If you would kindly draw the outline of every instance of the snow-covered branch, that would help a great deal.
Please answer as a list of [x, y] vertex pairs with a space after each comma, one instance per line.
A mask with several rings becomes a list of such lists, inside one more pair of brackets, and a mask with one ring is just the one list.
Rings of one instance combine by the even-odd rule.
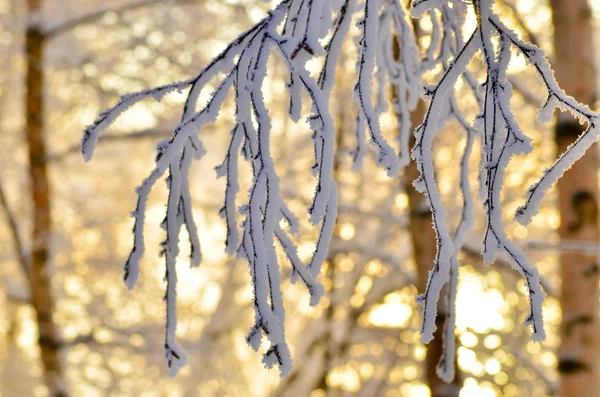
[[[415, 109], [419, 98], [420, 82], [418, 46], [410, 22], [403, 7], [399, 1], [385, 1], [380, 4], [378, 0], [365, 0], [364, 18], [359, 24], [362, 29], [362, 36], [359, 42], [358, 81], [355, 87], [355, 97], [359, 105], [359, 111], [356, 130], [357, 146], [351, 153], [356, 169], [360, 168], [366, 149], [364, 144], [366, 128], [369, 132], [371, 139], [377, 150], [377, 163], [386, 169], [390, 176], [394, 175], [409, 163], [408, 146], [410, 130], [410, 112]], [[398, 116], [398, 125], [397, 138], [400, 143], [399, 158], [397, 153], [383, 137], [378, 115], [387, 109], [386, 83], [390, 84], [394, 91], [393, 109]], [[375, 77], [377, 89], [377, 104], [372, 103], [372, 79], [375, 66], [377, 66]]]
[[[217, 176], [226, 178], [225, 198], [221, 212], [227, 227], [226, 251], [231, 254], [236, 252], [249, 263], [254, 295], [255, 322], [247, 338], [249, 345], [258, 350], [263, 335], [270, 342], [262, 360], [267, 367], [278, 366], [282, 377], [291, 370], [291, 355], [286, 341], [284, 312], [276, 242], [292, 265], [292, 280], [301, 279], [311, 295], [311, 305], [316, 305], [323, 293], [323, 287], [317, 280], [331, 240], [337, 215], [337, 188], [332, 176], [335, 139], [335, 126], [329, 110], [329, 101], [335, 78], [336, 65], [356, 7], [356, 0], [321, 2], [306, 0], [284, 0], [263, 19], [234, 40], [197, 75], [190, 79], [126, 95], [113, 107], [101, 113], [99, 118], [83, 132], [82, 151], [86, 161], [92, 157], [100, 133], [132, 105], [151, 96], [159, 102], [168, 92], [189, 90], [180, 123], [170, 138], [158, 143], [155, 168], [137, 189], [138, 202], [134, 213], [134, 246], [125, 265], [125, 283], [132, 289], [139, 275], [139, 261], [144, 252], [144, 221], [148, 197], [156, 182], [168, 171], [166, 179], [169, 194], [166, 217], [162, 225], [167, 234], [161, 246], [165, 261], [167, 320], [165, 341], [166, 357], [173, 375], [185, 361], [185, 354], [175, 340], [176, 320], [176, 263], [179, 251], [179, 233], [185, 224], [190, 239], [192, 267], [200, 264], [201, 254], [198, 233], [192, 216], [188, 174], [192, 160], [201, 158], [204, 151], [198, 132], [206, 125], [216, 120], [230, 91], [234, 91], [235, 119], [225, 160], [217, 168]], [[301, 92], [305, 91], [310, 99], [311, 111], [307, 121], [313, 132], [316, 160], [313, 169], [317, 179], [314, 197], [308, 210], [311, 222], [319, 227], [314, 254], [306, 264], [300, 260], [295, 243], [289, 235], [298, 230], [298, 221], [282, 198], [270, 144], [272, 126], [268, 107], [263, 98], [263, 87], [271, 54], [279, 55], [289, 74], [289, 117], [297, 121], [301, 115]], [[364, 115], [368, 116], [371, 133], [385, 158], [382, 164], [390, 171], [397, 172], [400, 164], [396, 152], [383, 140], [370, 95], [375, 61], [379, 4], [373, 0], [368, 6], [371, 15], [365, 24], [365, 44], [360, 59], [361, 69], [358, 88]], [[412, 102], [416, 102], [416, 44], [408, 41], [412, 35], [402, 7], [395, 2], [385, 1], [383, 7], [404, 34], [403, 45], [410, 45], [400, 63], [394, 60], [390, 69], [397, 85], [411, 83]], [[253, 168], [253, 181], [246, 203], [239, 208], [236, 203], [239, 191], [239, 155]], [[205, 107], [195, 113], [198, 96], [207, 83], [218, 76], [224, 76]], [[323, 67], [316, 80], [306, 68], [307, 61], [316, 57], [324, 57]], [[411, 66], [407, 78], [403, 65]], [[280, 225], [282, 219], [289, 226], [285, 229]], [[243, 218], [239, 225], [238, 212]]]
[[[256, 24], [235, 39], [193, 78], [125, 95], [84, 131], [81, 150], [86, 161], [91, 159], [100, 133], [128, 108], [150, 96], [159, 102], [168, 92], [189, 90], [180, 121], [170, 138], [158, 143], [154, 169], [137, 189], [138, 199], [134, 213], [134, 244], [124, 268], [126, 285], [132, 289], [139, 275], [139, 262], [144, 252], [144, 222], [149, 193], [165, 173], [169, 194], [163, 227], [167, 235], [161, 246], [165, 261], [167, 319], [165, 341], [166, 356], [172, 374], [185, 362], [185, 354], [176, 342], [176, 266], [181, 228], [188, 230], [192, 266], [198, 266], [202, 258], [197, 228], [192, 217], [189, 177], [191, 162], [205, 154], [200, 134], [205, 126], [216, 121], [230, 95], [235, 103], [235, 121], [230, 129], [228, 149], [222, 164], [217, 167], [217, 176], [227, 179], [221, 213], [227, 228], [226, 251], [247, 260], [253, 288], [254, 321], [246, 340], [257, 351], [264, 336], [269, 343], [262, 360], [268, 368], [277, 365], [283, 377], [292, 369], [292, 359], [286, 340], [280, 265], [277, 250], [278, 246], [292, 266], [292, 281], [300, 279], [310, 292], [310, 305], [316, 305], [324, 291], [317, 279], [331, 241], [337, 215], [338, 191], [333, 175], [335, 144], [335, 126], [329, 107], [339, 56], [353, 17], [360, 12], [357, 64], [358, 79], [354, 91], [358, 107], [355, 149], [351, 153], [358, 168], [365, 154], [367, 132], [377, 153], [377, 163], [392, 176], [408, 163], [410, 114], [418, 102], [423, 74], [440, 70], [438, 84], [424, 86], [423, 95], [429, 102], [423, 123], [414, 130], [416, 142], [410, 154], [421, 174], [413, 186], [427, 196], [437, 240], [437, 254], [424, 293], [417, 298], [423, 307], [422, 341], [427, 342], [433, 337], [438, 301], [443, 287], [449, 282], [448, 297], [449, 316], [444, 333], [446, 342], [438, 373], [446, 381], [453, 379], [455, 302], [458, 279], [458, 255], [474, 222], [469, 175], [469, 160], [475, 139], [481, 135], [483, 166], [480, 170], [487, 224], [483, 245], [484, 261], [491, 264], [501, 252], [524, 278], [529, 292], [530, 312], [527, 321], [533, 328], [533, 340], [544, 340], [541, 306], [544, 296], [538, 272], [505, 233], [500, 198], [506, 168], [512, 156], [531, 152], [530, 139], [521, 131], [510, 105], [512, 89], [507, 73], [512, 48], [517, 50], [534, 66], [549, 94], [539, 116], [548, 121], [555, 107], [568, 110], [589, 128], [529, 190], [526, 204], [517, 211], [517, 220], [526, 224], [536, 212], [546, 191], [597, 139], [598, 115], [568, 96], [559, 87], [541, 49], [524, 42], [492, 13], [492, 0], [473, 0], [478, 25], [466, 41], [462, 38], [467, 5], [461, 0], [413, 0], [412, 16], [428, 13], [432, 22], [430, 46], [421, 60], [413, 28], [399, 0], [336, 0], [283, 0]], [[273, 126], [264, 88], [271, 56], [286, 67], [289, 118], [297, 122], [302, 116], [302, 97], [309, 98], [310, 112], [305, 120], [312, 131], [315, 163], [309, 171], [317, 178], [313, 198], [307, 210], [318, 235], [312, 259], [303, 264], [292, 236], [300, 225], [283, 198], [270, 142]], [[463, 195], [463, 210], [457, 227], [452, 237], [435, 175], [433, 142], [447, 120], [455, 120], [467, 136], [460, 163], [460, 188]], [[386, 141], [379, 118], [386, 108], [388, 87], [393, 87], [393, 109], [398, 118], [399, 151]], [[468, 122], [460, 108], [455, 88], [459, 78], [473, 94], [481, 110], [474, 123]], [[252, 168], [252, 186], [242, 205], [238, 207], [240, 158]], [[478, 52], [482, 55], [486, 79], [481, 88], [467, 67]], [[210, 81], [221, 79], [206, 105], [196, 112], [199, 95]], [[307, 61], [318, 60], [323, 66], [317, 78], [307, 68]]]

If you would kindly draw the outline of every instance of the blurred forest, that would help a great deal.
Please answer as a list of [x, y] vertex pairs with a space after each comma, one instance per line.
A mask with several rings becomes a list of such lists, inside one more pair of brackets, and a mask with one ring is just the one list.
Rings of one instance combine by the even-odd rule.
[[[415, 302], [435, 253], [430, 216], [409, 185], [416, 170], [409, 168], [402, 177], [388, 178], [369, 152], [361, 171], [352, 171], [350, 151], [358, 111], [350, 93], [356, 78], [356, 42], [346, 42], [333, 95], [333, 116], [337, 125], [335, 175], [340, 188], [340, 207], [334, 239], [321, 277], [327, 293], [318, 306], [311, 309], [306, 291], [286, 280], [283, 286], [294, 369], [284, 380], [261, 366], [260, 355], [246, 345], [245, 335], [253, 320], [250, 279], [246, 262], [225, 256], [225, 224], [219, 215], [225, 182], [213, 171], [226, 154], [230, 123], [226, 115], [204, 133], [208, 154], [192, 166], [191, 190], [205, 258], [200, 268], [190, 269], [184, 251], [179, 268], [179, 339], [188, 353], [188, 364], [175, 379], [168, 377], [164, 362], [164, 268], [158, 255], [166, 189], [162, 183], [152, 195], [147, 220], [147, 250], [137, 287], [129, 292], [121, 279], [122, 265], [130, 248], [135, 189], [151, 168], [156, 143], [172, 134], [185, 94], [169, 94], [160, 103], [146, 102], [133, 106], [100, 140], [96, 160], [84, 165], [79, 150], [81, 131], [122, 94], [191, 77], [242, 30], [262, 18], [270, 2], [243, 0], [0, 0], [0, 396], [59, 396], [63, 389], [73, 396], [405, 396], [410, 397], [575, 396], [564, 389], [582, 362], [558, 358], [577, 356], [577, 341], [568, 346], [561, 313], [574, 309], [561, 300], [561, 282], [567, 275], [559, 263], [575, 260], [593, 264], [598, 251], [597, 210], [566, 222], [556, 187], [527, 229], [507, 218], [507, 230], [541, 272], [548, 297], [543, 307], [548, 336], [544, 343], [532, 343], [523, 324], [528, 308], [524, 284], [508, 264], [483, 267], [479, 251], [485, 220], [479, 206], [477, 222], [460, 257], [461, 264], [457, 302], [458, 380], [452, 385], [439, 385], [431, 371], [439, 356], [439, 340], [428, 347], [419, 342], [420, 309]], [[285, 70], [272, 63], [266, 101], [273, 116], [272, 148], [286, 201], [302, 221], [300, 257], [312, 255], [316, 232], [310, 227], [305, 210], [313, 194], [314, 180], [303, 171], [314, 161], [309, 129], [303, 122], [295, 123], [286, 118]], [[546, 95], [523, 58], [515, 56], [508, 70], [516, 92], [512, 104], [525, 131], [534, 139], [535, 151], [512, 161], [504, 189], [504, 203], [510, 215], [521, 203], [525, 190], [556, 157], [561, 128], [537, 123], [535, 116]], [[562, 60], [556, 48], [590, 46], [581, 50], [600, 59], [600, 1], [572, 1], [591, 10], [589, 38], [561, 43], [554, 37], [569, 0], [496, 0], [496, 7], [509, 26], [550, 53], [551, 62]], [[435, 152], [441, 192], [453, 224], [460, 218], [462, 201], [458, 180], [458, 154], [465, 140], [457, 125], [448, 124], [436, 139]], [[577, 98], [595, 108], [600, 78], [590, 81], [565, 63], [556, 75], [569, 95], [582, 83], [592, 96]], [[599, 334], [584, 352], [592, 360], [591, 377], [577, 383], [600, 382], [595, 356], [600, 356]], [[592, 332], [598, 333], [598, 277], [594, 277], [590, 302]], [[417, 22], [423, 48], [427, 48], [432, 21], [425, 18]], [[395, 117], [391, 110], [381, 116], [386, 137], [394, 135]], [[592, 197], [597, 195], [598, 164], [587, 162], [583, 168], [594, 182]], [[467, 95], [462, 105], [471, 119], [478, 110]], [[591, 227], [579, 234], [574, 222], [586, 218]], [[479, 166], [479, 155], [472, 155], [473, 171]], [[474, 172], [471, 185], [479, 185]]]

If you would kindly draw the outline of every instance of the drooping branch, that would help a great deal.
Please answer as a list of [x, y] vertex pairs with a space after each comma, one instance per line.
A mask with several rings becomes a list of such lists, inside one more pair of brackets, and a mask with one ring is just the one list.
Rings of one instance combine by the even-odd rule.
[[[413, 0], [413, 17], [427, 12], [432, 20], [431, 46], [420, 60], [415, 37], [402, 5], [396, 0], [365, 0], [362, 10], [355, 0], [316, 1], [312, 0], [283, 0], [263, 19], [235, 39], [194, 78], [123, 96], [115, 106], [103, 112], [84, 132], [81, 149], [86, 160], [91, 158], [100, 133], [127, 109], [148, 96], [160, 101], [167, 92], [189, 90], [180, 121], [170, 138], [158, 143], [154, 169], [137, 189], [138, 199], [134, 216], [134, 244], [124, 269], [127, 286], [132, 288], [139, 276], [139, 261], [144, 252], [144, 221], [148, 197], [154, 186], [165, 174], [169, 194], [164, 227], [166, 234], [164, 243], [167, 319], [165, 339], [166, 358], [173, 374], [185, 361], [185, 354], [176, 342], [176, 268], [181, 228], [185, 225], [190, 239], [192, 267], [200, 264], [201, 256], [198, 232], [192, 216], [189, 180], [190, 163], [205, 153], [199, 132], [208, 124], [216, 121], [228, 97], [233, 97], [235, 116], [225, 157], [216, 174], [227, 179], [221, 212], [227, 227], [226, 251], [248, 261], [253, 293], [254, 321], [246, 340], [257, 351], [264, 336], [268, 343], [262, 362], [269, 368], [277, 365], [283, 377], [291, 370], [292, 360], [286, 337], [278, 246], [291, 264], [292, 281], [300, 279], [309, 291], [311, 305], [315, 305], [323, 294], [323, 287], [317, 280], [332, 236], [337, 215], [338, 190], [332, 176], [336, 129], [328, 108], [339, 56], [356, 9], [363, 11], [357, 57], [358, 79], [354, 92], [358, 104], [357, 143], [352, 153], [357, 169], [367, 151], [365, 142], [367, 133], [377, 153], [377, 163], [392, 176], [408, 163], [409, 114], [416, 104], [423, 74], [441, 70], [438, 83], [423, 89], [429, 106], [422, 124], [415, 131], [416, 143], [410, 154], [421, 174], [414, 184], [428, 198], [437, 240], [437, 255], [424, 292], [417, 300], [423, 305], [422, 341], [428, 342], [433, 336], [439, 294], [446, 283], [450, 282], [448, 293], [449, 318], [445, 330], [446, 346], [437, 374], [448, 382], [453, 377], [455, 301], [458, 284], [458, 254], [473, 223], [469, 160], [476, 135], [481, 134], [483, 166], [481, 170], [487, 223], [483, 245], [484, 262], [491, 263], [503, 253], [526, 281], [531, 307], [527, 322], [533, 326], [533, 340], [544, 339], [541, 305], [544, 296], [538, 272], [505, 233], [500, 198], [506, 166], [513, 156], [531, 151], [530, 139], [521, 131], [510, 106], [511, 88], [507, 71], [511, 48], [515, 48], [531, 62], [548, 90], [548, 100], [540, 115], [548, 117], [557, 105], [572, 112], [578, 118], [589, 123], [589, 128], [529, 191], [527, 203], [517, 213], [518, 220], [526, 224], [535, 213], [546, 191], [596, 139], [597, 115], [567, 96], [557, 85], [541, 50], [524, 42], [502, 24], [491, 9], [492, 0], [473, 0], [478, 25], [466, 41], [462, 36], [467, 6], [460, 0]], [[300, 224], [283, 198], [271, 146], [272, 116], [263, 91], [271, 58], [284, 64], [289, 97], [288, 116], [295, 122], [302, 118], [302, 96], [309, 98], [310, 111], [305, 121], [313, 132], [315, 191], [307, 213], [318, 234], [313, 254], [306, 264], [300, 258], [293, 236]], [[446, 213], [435, 176], [433, 141], [447, 120], [455, 120], [467, 136], [460, 163], [460, 187], [463, 197], [462, 215], [452, 238], [446, 220]], [[398, 115], [399, 152], [384, 137], [379, 117], [386, 108], [386, 83], [395, 88], [394, 112]], [[482, 109], [473, 126], [460, 110], [454, 86], [461, 78]], [[242, 205], [238, 207], [240, 156], [252, 169], [251, 187]], [[481, 90], [467, 66], [478, 52], [482, 55], [486, 81]], [[206, 105], [196, 112], [199, 95], [211, 80], [221, 79]], [[322, 61], [322, 68], [316, 79], [307, 68], [307, 61]]]
[[598, 113], [591, 111], [588, 106], [580, 104], [572, 97], [567, 95], [560, 87], [554, 78], [554, 74], [542, 50], [521, 40], [501, 22], [495, 15], [490, 21], [491, 25], [500, 34], [505, 36], [517, 50], [521, 52], [534, 67], [548, 92], [547, 100], [540, 110], [538, 119], [542, 122], [550, 121], [556, 107], [569, 112], [582, 123], [587, 123], [589, 128], [558, 158], [554, 164], [544, 171], [542, 178], [528, 189], [527, 202], [517, 210], [515, 218], [520, 224], [527, 225], [538, 211], [543, 198], [552, 185], [558, 181], [562, 176], [597, 140], [600, 133]]
[[445, 219], [445, 211], [434, 176], [433, 155], [431, 145], [434, 137], [438, 130], [438, 123], [449, 94], [457, 80], [464, 72], [468, 64], [478, 50], [479, 44], [478, 30], [476, 30], [455, 57], [453, 62], [447, 69], [437, 86], [431, 90], [431, 100], [424, 121], [416, 130], [417, 141], [412, 152], [412, 157], [416, 162], [422, 176], [413, 183], [416, 189], [426, 194], [432, 212], [433, 224], [437, 240], [437, 252], [433, 270], [430, 273], [426, 289], [424, 293], [418, 297], [418, 301], [423, 305], [423, 323], [421, 329], [422, 341], [426, 343], [432, 339], [435, 328], [436, 307], [441, 290], [449, 279], [450, 261], [454, 248]]
[[[485, 182], [488, 192], [485, 204], [488, 217], [488, 226], [485, 233], [483, 254], [485, 263], [492, 263], [499, 252], [504, 251], [510, 259], [512, 264], [525, 278], [529, 293], [530, 313], [525, 324], [531, 324], [533, 329], [532, 340], [545, 340], [541, 308], [545, 294], [542, 290], [537, 269], [529, 264], [523, 252], [509, 239], [504, 230], [500, 197], [506, 167], [511, 156], [530, 152], [532, 148], [529, 139], [523, 135], [509, 107], [511, 91], [510, 83], [506, 82], [506, 73], [510, 57], [509, 42], [505, 35], [500, 35], [500, 50], [496, 60], [491, 40], [485, 40], [482, 47], [488, 71], [488, 79], [486, 83], [485, 106], [483, 114], [484, 132], [484, 143], [486, 155], [486, 178]], [[490, 31], [490, 5], [478, 3], [477, 14], [483, 31]], [[495, 149], [495, 145], [501, 147]]]
[[388, 171], [389, 176], [395, 175], [400, 169], [400, 162], [394, 150], [385, 139], [382, 134], [381, 129], [380, 122], [372, 102], [372, 79], [375, 63], [377, 43], [378, 0], [365, 0], [364, 17], [363, 21], [361, 22], [363, 34], [361, 41], [362, 46], [360, 52], [358, 81], [355, 88], [355, 94], [359, 105], [361, 116], [364, 120], [370, 133], [372, 142], [376, 145], [378, 152], [377, 163]]
[[[450, 260], [449, 285], [447, 289], [446, 304], [447, 314], [443, 333], [444, 337], [442, 353], [436, 369], [437, 375], [443, 380], [448, 383], [452, 382], [455, 376], [456, 347], [455, 342], [456, 308], [456, 300], [458, 284], [459, 261], [458, 257], [466, 241], [468, 233], [474, 224], [474, 206], [469, 179], [470, 172], [469, 161], [476, 137], [479, 133], [465, 118], [459, 107], [455, 92], [453, 89], [449, 94], [446, 113], [440, 121], [454, 119], [466, 134], [466, 142], [460, 161], [459, 183], [463, 201], [461, 216], [454, 235], [454, 251]], [[464, 22], [465, 6], [463, 2], [453, 1], [451, 7], [447, 4], [442, 5], [441, 14], [443, 29], [439, 59], [442, 64], [444, 70], [447, 70], [458, 51], [464, 45], [464, 41], [461, 28]], [[481, 103], [481, 96], [476, 86], [474, 77], [466, 70], [463, 77], [478, 103]]]
[[[144, 219], [148, 195], [159, 178], [168, 170], [167, 185], [169, 192], [166, 218], [162, 225], [167, 235], [162, 245], [166, 263], [166, 283], [167, 322], [165, 340], [166, 357], [172, 374], [185, 362], [185, 354], [175, 340], [176, 318], [176, 276], [175, 263], [178, 255], [179, 231], [186, 224], [190, 238], [193, 266], [200, 262], [198, 237], [191, 213], [188, 174], [191, 160], [201, 156], [204, 150], [196, 132], [216, 119], [230, 90], [235, 91], [236, 122], [224, 162], [217, 169], [218, 176], [227, 177], [224, 205], [221, 211], [227, 223], [227, 249], [229, 253], [237, 252], [249, 262], [254, 294], [255, 322], [247, 338], [251, 346], [258, 350], [262, 334], [271, 342], [262, 360], [267, 367], [278, 365], [282, 376], [291, 370], [291, 358], [284, 331], [285, 325], [279, 267], [275, 244], [276, 240], [291, 263], [293, 278], [300, 278], [311, 294], [311, 304], [315, 305], [323, 294], [323, 288], [316, 280], [333, 232], [337, 210], [337, 190], [331, 176], [334, 129], [333, 121], [329, 113], [329, 98], [335, 75], [335, 67], [343, 40], [347, 34], [354, 1], [348, 0], [340, 7], [337, 19], [333, 23], [330, 8], [317, 3], [286, 0], [271, 11], [269, 15], [236, 39], [199, 74], [191, 79], [124, 96], [116, 106], [102, 113], [99, 119], [84, 132], [82, 150], [86, 159], [91, 157], [99, 133], [131, 105], [151, 95], [159, 101], [167, 92], [190, 88], [181, 121], [171, 137], [158, 145], [155, 168], [138, 189], [138, 203], [134, 212], [134, 246], [125, 265], [125, 281], [131, 289], [139, 274], [139, 261], [144, 251]], [[298, 89], [304, 89], [311, 99], [312, 109], [308, 121], [315, 134], [320, 156], [316, 167], [318, 179], [313, 202], [309, 209], [312, 223], [321, 225], [315, 251], [310, 262], [305, 264], [299, 259], [296, 246], [278, 221], [284, 219], [293, 233], [298, 229], [298, 221], [282, 200], [270, 146], [271, 124], [269, 112], [263, 97], [263, 85], [267, 72], [267, 64], [274, 47], [282, 55], [290, 75], [291, 101], [299, 101]], [[239, 189], [238, 160], [239, 153], [253, 168], [253, 181], [247, 203], [241, 207], [243, 234], [238, 233], [236, 198]], [[206, 106], [198, 112], [194, 111], [200, 90], [220, 72], [225, 75]], [[326, 60], [317, 82], [305, 68], [306, 61], [316, 54], [323, 54]], [[321, 49], [319, 42], [334, 28], [329, 44]], [[290, 117], [297, 118], [300, 103], [291, 103]], [[292, 34], [279, 33], [280, 22], [287, 18], [283, 30]], [[333, 27], [318, 30], [319, 25]]]
[[[384, 4], [381, 13], [381, 18], [378, 34], [379, 47], [377, 57], [377, 71], [378, 101], [376, 109], [378, 113], [384, 112], [387, 107], [385, 95], [388, 91], [385, 86], [387, 81], [393, 88], [394, 95], [392, 103], [394, 112], [397, 116], [397, 139], [399, 143], [400, 168], [405, 167], [410, 161], [409, 145], [411, 125], [410, 112], [414, 110], [418, 102], [421, 86], [421, 76], [422, 72], [416, 38], [404, 9], [398, 1], [392, 1]], [[360, 129], [365, 129], [362, 120], [358, 124], [358, 136], [364, 136], [364, 132], [360, 133]], [[364, 152], [359, 147], [353, 152], [357, 153]], [[359, 159], [354, 161], [360, 166]], [[358, 141], [362, 142], [363, 138]]]

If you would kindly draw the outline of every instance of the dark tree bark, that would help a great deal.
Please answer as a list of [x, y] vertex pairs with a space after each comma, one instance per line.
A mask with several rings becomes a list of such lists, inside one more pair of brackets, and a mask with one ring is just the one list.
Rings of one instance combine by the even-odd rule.
[[26, 136], [28, 147], [30, 187], [33, 216], [33, 224], [31, 240], [30, 272], [29, 277], [31, 293], [31, 301], [36, 313], [39, 336], [40, 355], [43, 366], [45, 383], [52, 397], [67, 396], [60, 357], [60, 340], [53, 319], [53, 310], [50, 278], [50, 243], [52, 226], [49, 184], [46, 162], [46, 148], [43, 127], [44, 108], [43, 91], [44, 78], [42, 65], [45, 38], [37, 21], [41, 8], [41, 0], [27, 0], [28, 11], [31, 22], [27, 28], [25, 45], [27, 65], [26, 86]]

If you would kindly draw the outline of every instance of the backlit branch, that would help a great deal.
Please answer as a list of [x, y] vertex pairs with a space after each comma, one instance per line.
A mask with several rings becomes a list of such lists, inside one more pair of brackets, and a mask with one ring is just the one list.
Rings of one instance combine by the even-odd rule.
[[[189, 171], [192, 160], [200, 158], [205, 151], [197, 132], [216, 120], [230, 91], [234, 92], [235, 124], [231, 131], [228, 149], [223, 163], [217, 167], [217, 176], [226, 178], [225, 198], [221, 212], [227, 227], [226, 249], [229, 254], [236, 252], [249, 263], [254, 295], [255, 322], [246, 339], [253, 348], [258, 349], [263, 335], [270, 342], [262, 361], [267, 367], [278, 366], [282, 376], [291, 370], [291, 355], [286, 341], [283, 302], [276, 242], [292, 265], [292, 280], [300, 279], [311, 295], [311, 305], [315, 305], [323, 294], [323, 287], [316, 279], [325, 259], [337, 216], [337, 188], [332, 176], [335, 127], [328, 108], [339, 55], [356, 7], [355, 0], [320, 2], [308, 0], [284, 0], [263, 19], [232, 42], [194, 78], [123, 96], [115, 106], [101, 113], [100, 117], [83, 132], [82, 151], [86, 161], [91, 158], [99, 136], [119, 115], [139, 101], [151, 97], [158, 101], [168, 92], [189, 90], [180, 123], [174, 130], [172, 137], [158, 143], [155, 168], [137, 189], [138, 201], [134, 213], [134, 245], [125, 266], [125, 282], [131, 289], [139, 276], [139, 261], [144, 252], [144, 221], [149, 194], [158, 180], [168, 171], [166, 179], [169, 192], [166, 217], [161, 226], [166, 230], [166, 238], [161, 244], [165, 262], [167, 319], [165, 341], [166, 357], [172, 375], [185, 363], [185, 354], [176, 342], [176, 291], [177, 275], [175, 266], [179, 252], [179, 234], [183, 226], [187, 227], [191, 248], [191, 266], [199, 266], [201, 255], [198, 234], [192, 215], [189, 188]], [[305, 91], [310, 99], [311, 109], [307, 121], [313, 132], [316, 160], [313, 169], [317, 182], [312, 203], [309, 207], [310, 221], [320, 227], [314, 253], [307, 263], [300, 261], [295, 243], [287, 233], [295, 234], [299, 222], [282, 199], [270, 144], [272, 127], [270, 114], [263, 97], [263, 88], [267, 74], [267, 65], [272, 53], [279, 54], [289, 74], [289, 117], [297, 121], [301, 116], [301, 92]], [[385, 154], [384, 166], [390, 171], [397, 171], [398, 158], [380, 135], [370, 96], [371, 77], [375, 60], [375, 48], [366, 46], [359, 57], [364, 68], [360, 74], [359, 85], [365, 114], [369, 116], [374, 136]], [[239, 190], [239, 155], [253, 168], [253, 179], [247, 202], [239, 208], [236, 203]], [[201, 89], [218, 76], [224, 76], [205, 106], [196, 112], [196, 105]], [[397, 23], [401, 23], [406, 35], [410, 34], [401, 5], [384, 2]], [[306, 61], [316, 57], [324, 57], [324, 64], [317, 80], [306, 70]], [[368, 7], [372, 12], [370, 23], [376, 24], [379, 7], [374, 0]], [[366, 43], [374, 44], [378, 37], [366, 32]], [[414, 68], [414, 60], [404, 59], [404, 63]], [[280, 220], [284, 220], [288, 227], [282, 228]], [[238, 225], [238, 212], [243, 218]]]
[[[421, 174], [413, 186], [427, 196], [437, 240], [437, 254], [424, 293], [417, 298], [423, 307], [422, 342], [429, 342], [433, 336], [438, 302], [443, 286], [450, 281], [444, 353], [437, 374], [448, 382], [453, 378], [455, 303], [458, 281], [458, 255], [474, 222], [469, 177], [469, 159], [476, 136], [481, 134], [483, 166], [480, 170], [487, 222], [482, 253], [487, 264], [503, 253], [526, 281], [531, 309], [526, 323], [533, 325], [533, 340], [544, 339], [541, 307], [544, 295], [537, 270], [505, 233], [500, 200], [505, 171], [512, 156], [531, 152], [530, 139], [521, 131], [510, 105], [512, 90], [507, 74], [511, 48], [521, 52], [537, 71], [549, 94], [539, 116], [548, 120], [556, 106], [570, 111], [589, 127], [528, 192], [527, 202], [517, 211], [517, 219], [526, 225], [537, 211], [545, 193], [597, 138], [598, 115], [565, 94], [558, 86], [542, 51], [516, 37], [491, 10], [492, 0], [472, 0], [478, 25], [466, 41], [462, 37], [466, 12], [465, 2], [457, 0], [413, 0], [413, 17], [427, 12], [432, 20], [431, 46], [420, 60], [415, 35], [399, 0], [366, 0], [359, 5], [357, 0], [283, 0], [255, 25], [236, 38], [195, 77], [124, 96], [84, 131], [81, 150], [86, 161], [92, 157], [100, 133], [128, 108], [150, 96], [159, 102], [168, 92], [189, 90], [180, 121], [170, 138], [158, 143], [154, 169], [137, 189], [138, 200], [134, 212], [134, 245], [124, 267], [124, 281], [132, 289], [140, 273], [139, 262], [144, 252], [144, 221], [150, 191], [165, 174], [169, 194], [163, 227], [167, 235], [160, 248], [165, 258], [166, 306], [165, 354], [172, 375], [185, 363], [185, 354], [176, 342], [176, 267], [179, 251], [179, 236], [183, 226], [188, 231], [192, 266], [198, 266], [202, 260], [198, 232], [192, 216], [189, 173], [192, 161], [205, 154], [200, 134], [205, 126], [216, 121], [229, 96], [235, 105], [235, 122], [230, 126], [229, 143], [223, 163], [217, 167], [217, 176], [227, 179], [221, 213], [227, 228], [226, 250], [248, 261], [253, 293], [254, 321], [246, 340], [257, 351], [264, 337], [268, 343], [262, 361], [268, 367], [278, 366], [282, 377], [291, 371], [292, 360], [285, 333], [285, 317], [278, 247], [292, 266], [292, 282], [300, 279], [309, 291], [311, 305], [316, 305], [324, 291], [317, 279], [331, 241], [337, 215], [338, 189], [333, 174], [335, 143], [335, 127], [329, 104], [339, 57], [353, 17], [360, 14], [357, 62], [358, 78], [354, 91], [358, 105], [357, 142], [352, 154], [358, 168], [366, 152], [367, 133], [377, 153], [377, 163], [392, 176], [408, 163], [410, 112], [416, 107], [423, 74], [441, 72], [437, 83], [422, 90], [429, 103], [423, 122], [414, 132], [416, 142], [410, 154]], [[273, 128], [271, 104], [265, 101], [270, 59], [283, 63], [287, 80], [288, 115], [294, 122], [302, 119], [302, 98], [308, 98], [310, 109], [305, 121], [311, 130], [315, 162], [309, 171], [317, 178], [313, 198], [308, 207], [309, 219], [318, 231], [314, 252], [305, 264], [299, 257], [297, 244], [292, 238], [300, 224], [283, 199], [271, 144]], [[455, 120], [467, 136], [460, 163], [460, 187], [463, 197], [463, 210], [456, 230], [452, 238], [435, 176], [433, 142], [447, 120]], [[383, 135], [380, 115], [386, 108], [387, 84], [395, 90], [393, 109], [398, 118], [396, 133], [401, 148], [396, 151]], [[473, 125], [463, 116], [454, 87], [460, 78], [474, 95], [482, 111]], [[252, 185], [241, 206], [237, 205], [240, 182], [240, 158], [252, 168]], [[486, 80], [481, 88], [467, 67], [477, 53], [482, 55]], [[219, 80], [206, 105], [196, 112], [199, 95], [212, 80]], [[323, 65], [317, 78], [307, 66], [307, 62]]]

